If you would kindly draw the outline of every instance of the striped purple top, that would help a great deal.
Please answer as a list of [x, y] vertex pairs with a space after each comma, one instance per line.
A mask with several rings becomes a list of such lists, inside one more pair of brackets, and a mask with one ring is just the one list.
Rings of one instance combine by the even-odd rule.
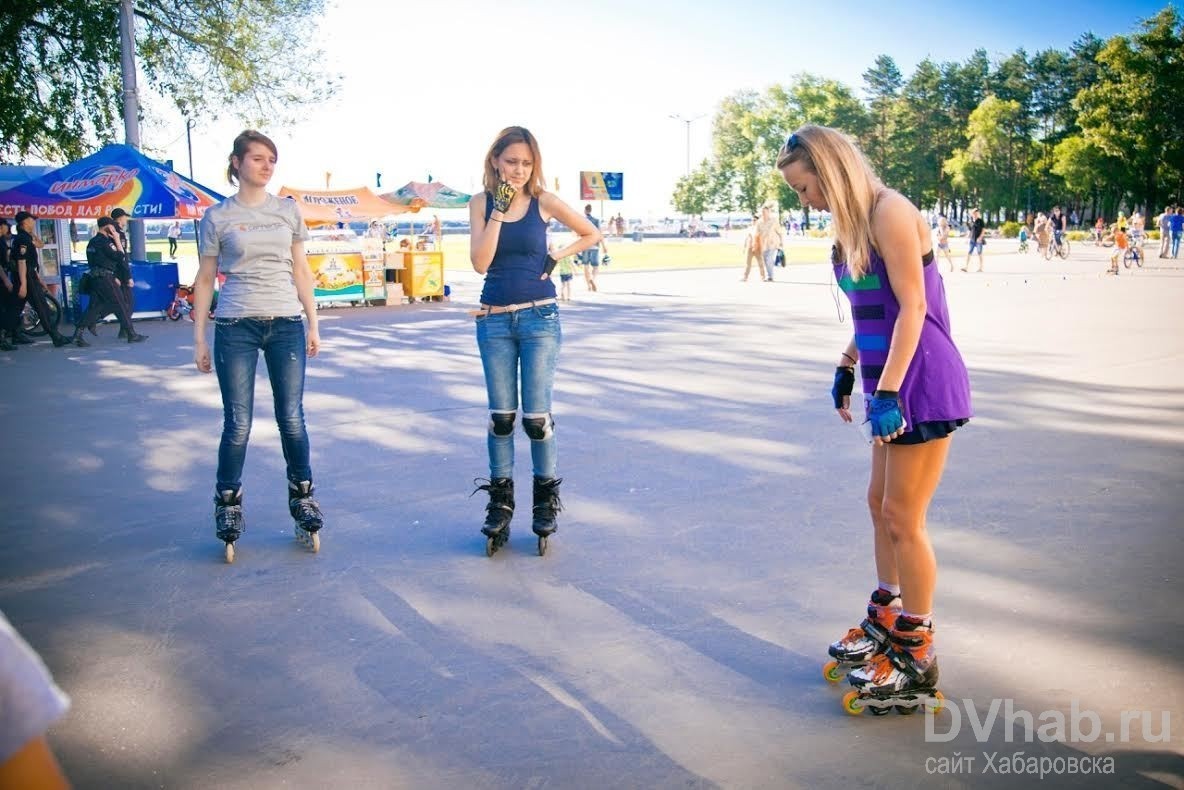
[[[917, 348], [899, 389], [901, 409], [909, 431], [921, 422], [950, 421], [971, 418], [972, 412], [968, 371], [952, 338], [943, 282], [930, 250], [922, 259], [922, 268], [927, 308]], [[853, 281], [846, 262], [835, 263], [833, 267], [838, 284], [850, 301], [865, 396], [870, 397], [876, 389], [886, 361], [894, 327], [900, 312], [900, 305], [890, 285], [885, 264], [877, 251], [872, 248], [868, 270], [860, 280]]]

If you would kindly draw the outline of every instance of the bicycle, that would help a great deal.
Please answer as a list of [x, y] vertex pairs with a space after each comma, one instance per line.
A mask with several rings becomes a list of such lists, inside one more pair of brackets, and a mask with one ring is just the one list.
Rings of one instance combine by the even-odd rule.
[[[39, 315], [31, 304], [26, 303], [21, 316], [21, 327], [24, 334], [37, 337], [47, 335], [51, 329], [42, 325]], [[56, 330], [61, 320], [61, 305], [52, 294], [45, 292], [45, 300], [52, 318], [53, 325], [52, 329]]]
[[[173, 321], [178, 321], [183, 316], [188, 316], [190, 320], [194, 320], [193, 310], [194, 306], [194, 287], [181, 285], [177, 287], [174, 300], [166, 310], [167, 317]], [[217, 302], [217, 295], [215, 292], [209, 312], [209, 318], [214, 318], [214, 312]]]
[[1068, 259], [1070, 252], [1070, 244], [1066, 235], [1062, 234], [1059, 240], [1054, 237], [1044, 249], [1044, 256], [1046, 260], [1051, 260], [1052, 256], [1055, 254], [1062, 259]]
[[1133, 263], [1140, 268], [1143, 266], [1145, 255], [1140, 246], [1131, 244], [1124, 252], [1122, 261], [1125, 268], [1130, 269]]

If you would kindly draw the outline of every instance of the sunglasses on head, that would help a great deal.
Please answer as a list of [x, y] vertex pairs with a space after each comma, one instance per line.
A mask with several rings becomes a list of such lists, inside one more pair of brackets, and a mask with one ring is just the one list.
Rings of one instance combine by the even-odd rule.
[[802, 143], [796, 133], [791, 133], [787, 139], [785, 145], [785, 149], [787, 152], [793, 150]]

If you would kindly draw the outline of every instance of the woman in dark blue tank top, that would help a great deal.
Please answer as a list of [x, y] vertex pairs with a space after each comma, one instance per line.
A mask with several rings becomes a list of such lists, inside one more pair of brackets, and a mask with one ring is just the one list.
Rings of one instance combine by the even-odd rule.
[[[488, 429], [489, 481], [478, 488], [490, 494], [484, 526], [487, 554], [492, 554], [508, 540], [515, 503], [513, 489], [514, 425], [519, 407], [519, 371], [524, 432], [530, 437], [533, 474], [533, 530], [538, 537], [538, 553], [545, 553], [548, 537], [557, 530], [556, 514], [561, 508], [554, 423], [551, 413], [553, 379], [562, 337], [555, 288], [550, 276], [556, 260], [596, 245], [601, 233], [579, 213], [546, 189], [538, 143], [527, 129], [510, 126], [499, 133], [484, 162], [484, 192], [470, 202], [471, 258], [474, 270], [485, 275], [480, 310], [474, 311], [478, 344], [483, 366], [491, 416]], [[548, 255], [547, 226], [553, 217], [579, 235], [573, 243]]]

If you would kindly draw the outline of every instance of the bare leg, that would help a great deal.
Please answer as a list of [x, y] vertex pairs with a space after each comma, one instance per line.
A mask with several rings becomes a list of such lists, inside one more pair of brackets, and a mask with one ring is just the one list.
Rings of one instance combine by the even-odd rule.
[[884, 468], [884, 495], [881, 505], [880, 516], [894, 549], [896, 568], [899, 573], [903, 604], [907, 612], [924, 614], [932, 611], [937, 568], [935, 557], [926, 527], [927, 510], [941, 478], [951, 442], [948, 438], [917, 445], [889, 445], [882, 449], [887, 453]]

